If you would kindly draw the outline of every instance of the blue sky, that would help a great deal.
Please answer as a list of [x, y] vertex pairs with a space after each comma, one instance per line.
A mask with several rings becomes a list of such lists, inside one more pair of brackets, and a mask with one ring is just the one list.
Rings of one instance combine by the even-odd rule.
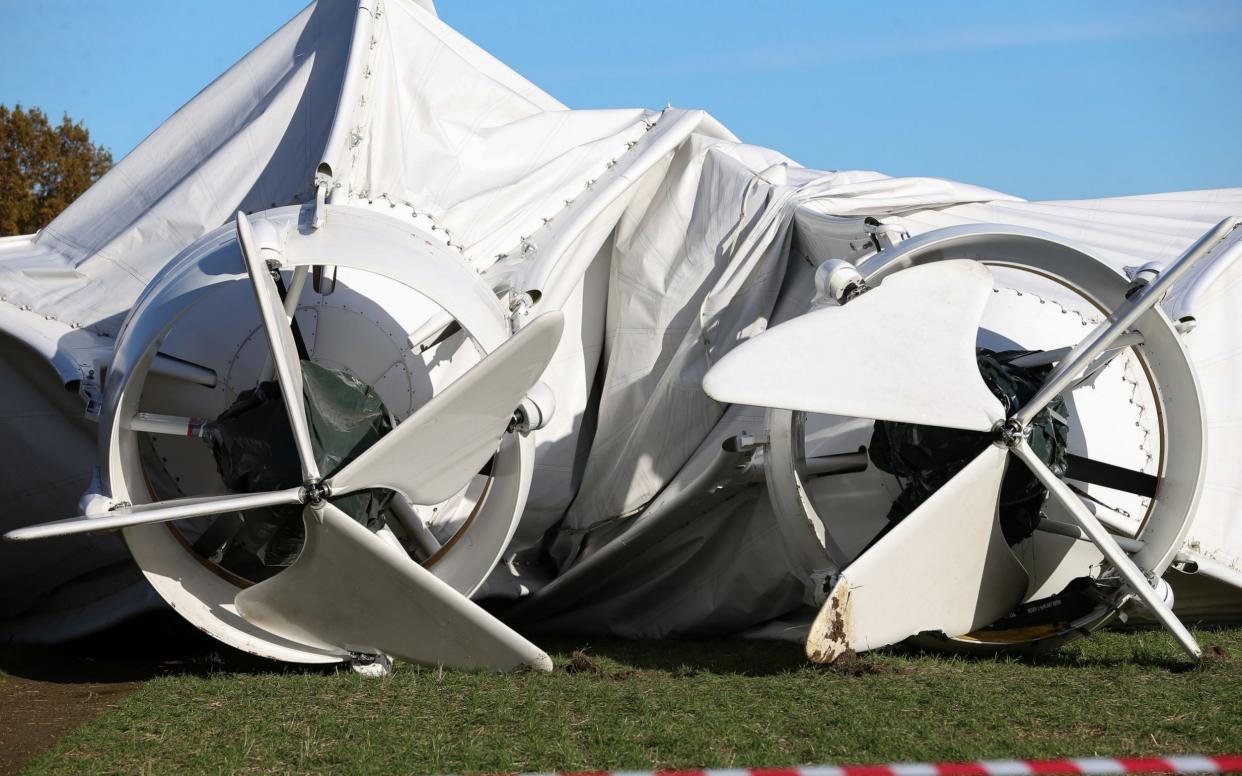
[[[895, 174], [953, 177], [1035, 199], [1101, 196], [1242, 185], [1242, 2], [966, 2], [757, 2], [753, 0], [585, 2], [518, 0], [438, 0], [442, 18], [571, 107], [673, 106], [706, 108], [744, 140], [777, 148], [805, 165], [826, 169], [869, 168]], [[304, 5], [303, 0], [57, 0], [0, 0], [0, 104], [20, 103], [83, 120], [98, 139], [121, 156], [195, 93]]]

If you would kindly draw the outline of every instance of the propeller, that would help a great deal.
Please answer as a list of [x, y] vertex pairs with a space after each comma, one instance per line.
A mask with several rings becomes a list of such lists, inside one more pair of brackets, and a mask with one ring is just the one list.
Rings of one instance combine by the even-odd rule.
[[107, 512], [91, 508], [85, 516], [13, 530], [4, 537], [16, 541], [103, 531], [289, 504], [302, 504], [305, 538], [301, 554], [289, 568], [237, 595], [236, 604], [242, 617], [257, 627], [319, 647], [366, 653], [382, 652], [421, 662], [469, 668], [551, 668], [548, 656], [411, 559], [397, 541], [373, 534], [329, 501], [368, 488], [395, 490], [413, 504], [436, 504], [463, 490], [496, 452], [504, 434], [518, 430], [515, 414], [550, 362], [559, 344], [565, 321], [559, 310], [539, 315], [326, 481], [315, 460], [293, 315], [306, 272], [298, 268], [288, 300], [280, 298], [278, 264], [265, 261], [253, 229], [244, 213], [236, 214], [236, 234], [271, 353], [263, 372], [275, 374], [285, 405], [302, 476], [302, 486], [277, 491], [188, 498], [134, 506], [123, 504]]
[[1139, 599], [1156, 615], [1190, 656], [1200, 658], [1199, 644], [1152, 588], [1152, 583], [1068, 486], [1041, 461], [1026, 441], [1033, 419], [1103, 354], [1122, 346], [1132, 327], [1193, 264], [1205, 256], [1238, 224], [1232, 217], [1217, 224], [1059, 360], [1031, 400], [1008, 415], [980, 376], [975, 357], [976, 334], [993, 281], [989, 269], [969, 259], [937, 262], [901, 270], [843, 305], [823, 308], [777, 326], [729, 352], [704, 378], [704, 390], [719, 401], [990, 432], [996, 437], [984, 452], [840, 573], [808, 636], [807, 653], [814, 661], [829, 662], [846, 653], [891, 644], [925, 630], [959, 636], [995, 620], [1021, 601], [1027, 576], [999, 533], [998, 493], [1010, 452], [1021, 461], [1065, 508]]
[[393, 488], [414, 503], [436, 504], [462, 489], [496, 451], [498, 438], [510, 428], [516, 407], [542, 374], [554, 354], [563, 329], [563, 314], [554, 311], [537, 317], [325, 483], [308, 488], [304, 511], [305, 539], [301, 554], [290, 567], [268, 580], [238, 593], [234, 602], [243, 618], [267, 631], [308, 644], [366, 653], [382, 652], [418, 662], [472, 669], [508, 670], [524, 667], [550, 671], [552, 663], [546, 654], [411, 559], [404, 551], [366, 530], [325, 499], [363, 489]]

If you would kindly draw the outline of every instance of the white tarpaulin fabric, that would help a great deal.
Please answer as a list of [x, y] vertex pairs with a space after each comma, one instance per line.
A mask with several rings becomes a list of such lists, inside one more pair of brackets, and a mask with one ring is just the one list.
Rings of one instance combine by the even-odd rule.
[[[26, 244], [16, 242], [0, 245], [0, 274], [10, 303], [32, 305], [32, 311], [113, 335], [138, 294], [179, 250], [241, 209], [249, 211], [314, 199], [313, 171], [326, 141], [343, 80], [354, 15], [352, 3], [325, 3], [308, 7], [179, 110], [77, 201]], [[30, 275], [29, 270], [45, 271], [64, 270], [60, 283], [48, 283], [41, 274]]]
[[[954, 181], [806, 169], [776, 151], [741, 143], [704, 112], [673, 110], [570, 110], [482, 51], [412, 0], [323, 0], [310, 6], [180, 110], [39, 235], [0, 241], [0, 323], [11, 338], [35, 349], [69, 382], [102, 351], [139, 293], [179, 251], [238, 211], [314, 201], [317, 179], [329, 182], [331, 203], [366, 203], [435, 229], [495, 288], [537, 289], [567, 313], [567, 335], [545, 378], [557, 394], [558, 416], [539, 436], [535, 481], [515, 545], [482, 594], [529, 598], [515, 616], [527, 624], [637, 636], [765, 631], [780, 636], [782, 618], [804, 607], [807, 581], [789, 560], [761, 484], [745, 484], [721, 501], [685, 501], [723, 439], [762, 423], [762, 413], [719, 405], [702, 393], [701, 377], [715, 360], [780, 318], [806, 310], [812, 292], [809, 267], [789, 260], [792, 239], [831, 251], [833, 218], [870, 218], [913, 234], [952, 224], [990, 222], [1035, 226], [1086, 246], [1121, 267], [1171, 259], [1213, 222], [1242, 210], [1242, 189], [1038, 204]], [[1228, 463], [1236, 435], [1242, 305], [1228, 303], [1242, 269], [1223, 273], [1202, 298], [1200, 330], [1191, 341], [1207, 398], [1214, 456], [1192, 535], [1199, 550], [1235, 569], [1242, 544], [1241, 474]], [[52, 558], [60, 577], [37, 589], [23, 589], [31, 563], [15, 561], [45, 548], [0, 546], [1, 617], [47, 617], [51, 587], [91, 586], [91, 575], [122, 563], [116, 541], [105, 551], [82, 547], [74, 558]], [[55, 451], [68, 436], [33, 415], [8, 421], [4, 436]], [[75, 498], [85, 473], [76, 459], [63, 475]], [[5, 527], [66, 515], [7, 515]]]

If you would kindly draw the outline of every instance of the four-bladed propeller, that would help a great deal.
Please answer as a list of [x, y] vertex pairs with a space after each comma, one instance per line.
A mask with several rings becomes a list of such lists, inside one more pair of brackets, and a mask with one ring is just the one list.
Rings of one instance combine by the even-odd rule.
[[898, 271], [877, 287], [838, 306], [822, 308], [775, 327], [729, 352], [704, 378], [704, 390], [718, 401], [990, 432], [996, 439], [976, 459], [841, 572], [811, 630], [806, 649], [810, 658], [828, 663], [850, 650], [872, 649], [929, 630], [957, 637], [996, 620], [1023, 600], [1026, 575], [1000, 535], [998, 509], [999, 490], [1009, 452], [1021, 461], [1068, 512], [1140, 600], [1159, 618], [1189, 655], [1199, 658], [1199, 645], [1152, 586], [1151, 581], [1068, 486], [1034, 452], [1027, 441], [1032, 421], [1053, 399], [1071, 389], [1080, 375], [1128, 334], [1130, 328], [1168, 292], [1173, 283], [1235, 228], [1236, 219], [1226, 219], [1208, 232], [1148, 284], [1135, 292], [1080, 344], [1064, 354], [1031, 400], [1006, 415], [979, 373], [975, 359], [976, 334], [993, 280], [987, 267], [972, 260], [947, 260]]
[[335, 497], [366, 489], [392, 489], [414, 504], [436, 505], [465, 488], [497, 450], [503, 437], [514, 426], [514, 413], [550, 363], [563, 331], [563, 314], [556, 310], [536, 317], [377, 442], [325, 481], [316, 463], [304, 397], [301, 366], [289, 316], [272, 274], [279, 269], [262, 259], [249, 218], [237, 214], [237, 236], [270, 348], [272, 365], [281, 390], [302, 473], [303, 486], [279, 491], [179, 499], [135, 506], [9, 531], [5, 539], [22, 540], [96, 532], [287, 504], [304, 503], [305, 540], [302, 553], [288, 569], [238, 595], [237, 607], [252, 624], [310, 645], [359, 652], [384, 652], [413, 660], [474, 668], [551, 667], [546, 655], [401, 552], [354, 521], [329, 502]]

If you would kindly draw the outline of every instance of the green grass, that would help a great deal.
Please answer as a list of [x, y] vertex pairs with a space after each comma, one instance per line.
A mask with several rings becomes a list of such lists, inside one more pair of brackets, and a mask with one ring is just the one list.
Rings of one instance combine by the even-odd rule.
[[[793, 765], [797, 764], [1242, 751], [1242, 660], [1218, 656], [1190, 671], [1169, 638], [1160, 632], [1104, 633], [1037, 660], [969, 659], [895, 652], [864, 656], [847, 667], [827, 669], [806, 664], [797, 645], [736, 642], [639, 643], [586, 641], [556, 643], [558, 670], [551, 675], [478, 675], [400, 665], [387, 680], [369, 680], [344, 672], [203, 672], [168, 675], [153, 679], [114, 709], [81, 727], [28, 767], [30, 773], [242, 772], [434, 773]], [[1242, 630], [1198, 632], [1201, 641], [1242, 657]], [[574, 648], [590, 657], [582, 671], [565, 671]]]

